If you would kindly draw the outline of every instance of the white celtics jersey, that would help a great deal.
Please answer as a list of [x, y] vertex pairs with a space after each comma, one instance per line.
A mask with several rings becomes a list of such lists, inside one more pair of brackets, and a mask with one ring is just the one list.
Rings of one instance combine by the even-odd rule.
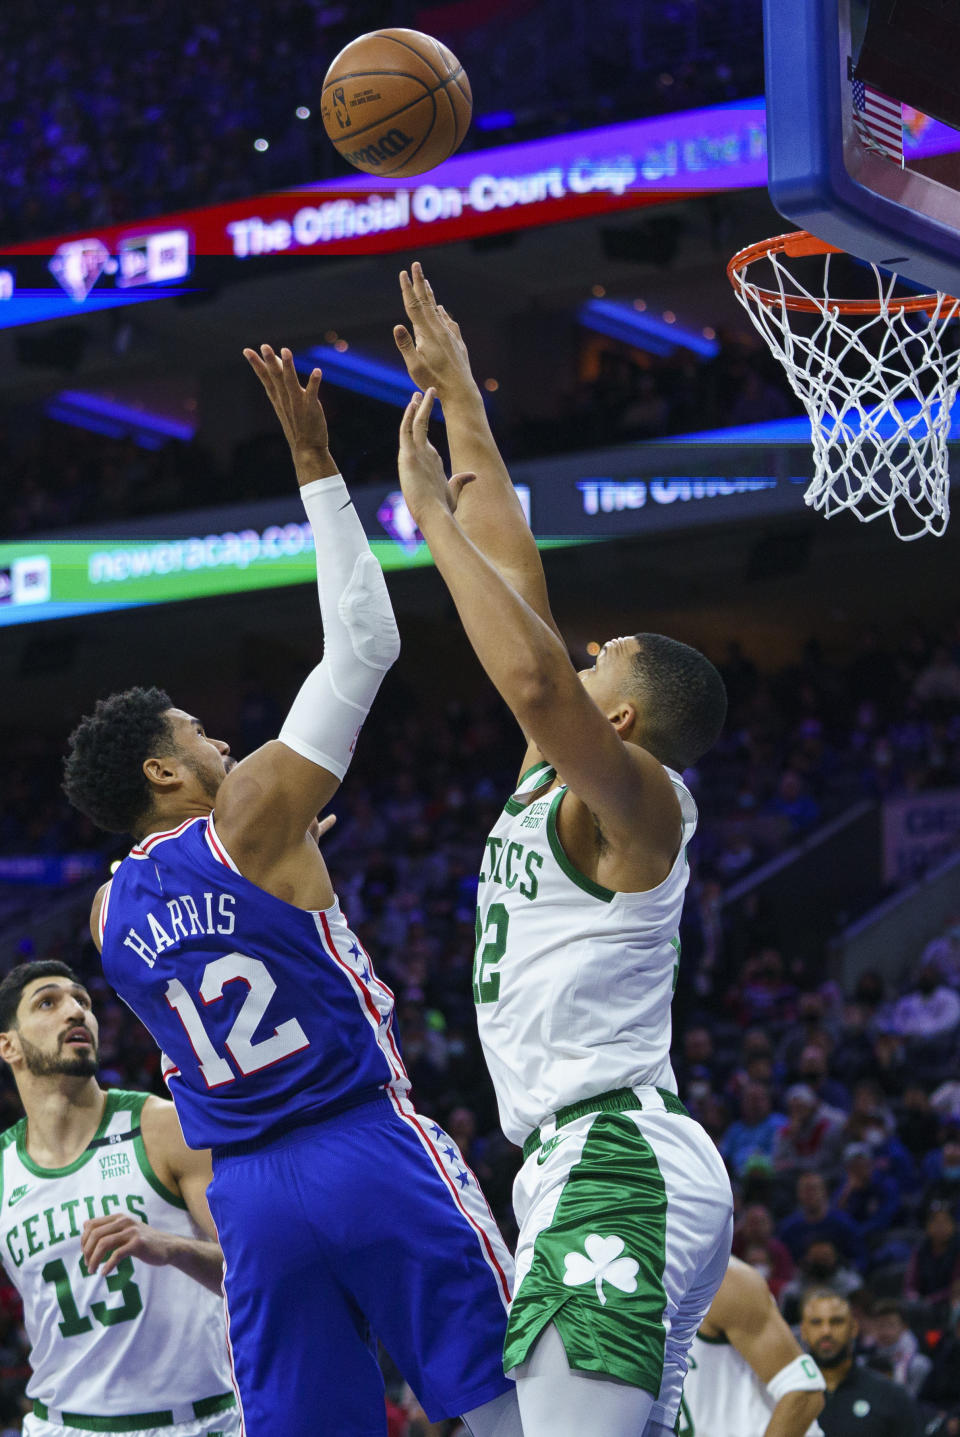
[[[677, 1431], [679, 1437], [764, 1437], [775, 1405], [774, 1400], [742, 1355], [723, 1337], [712, 1338], [696, 1333], [688, 1357], [688, 1370], [684, 1385]], [[808, 1428], [807, 1437], [822, 1437], [822, 1428], [815, 1422]]]
[[0, 1191], [3, 1267], [22, 1296], [26, 1331], [32, 1346], [29, 1397], [48, 1408], [102, 1418], [158, 1413], [232, 1392], [222, 1299], [172, 1266], [151, 1266], [127, 1257], [107, 1276], [87, 1273], [79, 1240], [84, 1221], [109, 1213], [128, 1213], [160, 1229], [188, 1237], [201, 1236], [181, 1200], [165, 1188], [151, 1168], [140, 1133], [140, 1116], [147, 1094], [110, 1090], [101, 1124], [87, 1149], [69, 1166], [51, 1170], [39, 1168], [26, 1152], [26, 1118], [0, 1136]]
[[680, 851], [667, 878], [652, 891], [615, 893], [578, 872], [561, 847], [556, 818], [567, 789], [564, 785], [545, 792], [556, 772], [543, 762], [527, 773], [488, 837], [478, 885], [477, 944], [473, 983], [480, 1037], [498, 1100], [502, 1130], [519, 1144], [549, 1115], [566, 1106], [620, 1087], [655, 1086], [677, 1092], [670, 1063], [671, 1007], [680, 949], [678, 928], [688, 873], [685, 848], [696, 828], [696, 804], [679, 775], [667, 769], [682, 807], [683, 833]]

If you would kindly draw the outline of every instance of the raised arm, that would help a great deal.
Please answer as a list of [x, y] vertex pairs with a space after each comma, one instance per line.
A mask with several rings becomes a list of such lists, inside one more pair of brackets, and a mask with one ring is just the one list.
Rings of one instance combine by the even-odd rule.
[[278, 867], [296, 852], [305, 866], [323, 866], [315, 844], [307, 835], [308, 825], [333, 795], [349, 765], [358, 734], [384, 676], [399, 654], [399, 637], [385, 582], [328, 446], [327, 425], [318, 396], [321, 370], [313, 370], [304, 388], [299, 382], [290, 350], [282, 349], [279, 357], [265, 344], [259, 354], [249, 348], [243, 353], [261, 381], [282, 426], [292, 454], [301, 495], [314, 535], [324, 642], [323, 660], [306, 679], [276, 741], [269, 742], [235, 767], [224, 780], [217, 797], [216, 822], [226, 847], [247, 876], [270, 888]]
[[458, 525], [460, 507], [475, 480], [471, 474], [457, 474], [447, 483], [439, 456], [426, 437], [434, 392], [429, 388], [425, 396], [415, 395], [405, 413], [400, 432], [399, 478], [410, 512], [420, 528], [456, 606], [468, 638], [486, 672], [534, 744], [599, 821], [606, 837], [619, 851], [676, 852], [680, 829], [679, 808], [666, 770], [648, 751], [622, 740], [617, 727], [631, 724], [633, 715], [625, 709], [615, 723], [598, 708], [583, 687], [556, 632], [517, 593]]
[[812, 1358], [804, 1355], [778, 1310], [771, 1293], [762, 1277], [746, 1264], [733, 1259], [703, 1326], [723, 1334], [743, 1357], [776, 1402], [763, 1437], [805, 1437], [823, 1407], [824, 1379]]
[[433, 386], [443, 409], [453, 472], [473, 472], [477, 478], [462, 494], [456, 514], [461, 529], [511, 586], [556, 633], [557, 629], [550, 611], [541, 557], [489, 425], [481, 393], [472, 374], [468, 352], [458, 325], [437, 301], [418, 261], [413, 263], [410, 273], [400, 272], [401, 295], [412, 332], [399, 324], [393, 334], [412, 381], [423, 390]]

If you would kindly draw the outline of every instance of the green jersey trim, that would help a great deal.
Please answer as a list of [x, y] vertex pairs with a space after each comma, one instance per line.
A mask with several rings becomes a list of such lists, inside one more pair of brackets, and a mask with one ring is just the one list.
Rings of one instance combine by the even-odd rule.
[[698, 1330], [697, 1337], [700, 1341], [706, 1344], [719, 1346], [730, 1345], [729, 1338], [724, 1334], [720, 1334], [716, 1336], [708, 1336], [702, 1330]]
[[[138, 1431], [147, 1429], [174, 1425], [179, 1420], [172, 1409], [161, 1409], [153, 1412], [107, 1417], [88, 1414], [65, 1412], [54, 1412], [38, 1399], [33, 1400], [33, 1415], [42, 1421], [56, 1421], [56, 1425], [109, 1434]], [[194, 1419], [200, 1420], [234, 1408], [236, 1399], [233, 1393], [225, 1393], [195, 1401], [192, 1405]]]
[[533, 765], [522, 774], [517, 786], [517, 792], [520, 788], [533, 774], [552, 768], [546, 760]]
[[29, 1155], [26, 1148], [27, 1118], [23, 1118], [10, 1131], [15, 1134], [17, 1155], [21, 1163], [32, 1175], [43, 1179], [54, 1180], [73, 1174], [88, 1163], [92, 1158], [95, 1150], [93, 1145], [104, 1135], [110, 1120], [122, 1105], [117, 1102], [117, 1094], [115, 1090], [108, 1090], [102, 1116], [97, 1129], [87, 1146], [73, 1162], [58, 1168], [44, 1168], [37, 1164]]
[[609, 903], [617, 896], [615, 892], [597, 883], [581, 872], [570, 860], [563, 849], [557, 830], [557, 815], [559, 807], [567, 788], [563, 786], [557, 792], [548, 812], [546, 825], [549, 844], [554, 857], [561, 869], [571, 881], [594, 898]]
[[[142, 1175], [157, 1195], [173, 1207], [187, 1212], [187, 1204], [180, 1195], [175, 1193], [166, 1186], [158, 1176], [150, 1162], [140, 1128], [138, 1125], [133, 1144], [135, 1153]], [[148, 1094], [126, 1095], [141, 1098], [140, 1108], [142, 1109]]]
[[[611, 1091], [561, 1108], [553, 1115], [555, 1127], [559, 1129], [592, 1113], [620, 1111], [643, 1110], [643, 1103], [632, 1089], [626, 1088]], [[688, 1117], [688, 1111], [677, 1095], [665, 1089], [656, 1088], [666, 1111]], [[541, 1130], [539, 1126], [527, 1137], [522, 1146], [522, 1155], [525, 1162], [542, 1144]]]
[[[528, 769], [522, 774], [514, 792], [507, 800], [504, 806], [503, 812], [512, 817], [522, 812], [527, 805], [518, 799], [519, 794], [529, 795], [548, 782], [552, 782], [556, 771], [545, 761], [541, 761]], [[542, 775], [538, 782], [530, 784], [529, 780], [538, 774]]]
[[8, 1147], [16, 1142], [17, 1131], [18, 1123], [3, 1132], [0, 1136], [0, 1208], [2, 1208], [3, 1200], [3, 1155], [7, 1147]]

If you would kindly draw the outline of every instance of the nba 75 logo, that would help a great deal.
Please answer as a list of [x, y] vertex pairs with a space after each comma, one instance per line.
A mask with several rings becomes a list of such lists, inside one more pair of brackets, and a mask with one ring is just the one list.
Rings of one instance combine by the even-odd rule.
[[333, 90], [334, 112], [341, 129], [352, 127], [352, 123], [349, 115], [343, 86], [337, 86]]
[[11, 566], [0, 567], [0, 604], [43, 603], [50, 599], [51, 575], [49, 558], [45, 555], [34, 555], [14, 560]]

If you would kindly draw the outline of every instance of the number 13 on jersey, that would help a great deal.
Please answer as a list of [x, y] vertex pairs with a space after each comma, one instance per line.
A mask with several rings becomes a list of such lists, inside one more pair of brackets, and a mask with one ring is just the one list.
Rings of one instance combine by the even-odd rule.
[[498, 998], [500, 990], [500, 973], [497, 966], [505, 955], [509, 922], [509, 913], [503, 903], [492, 903], [488, 912], [485, 925], [481, 931], [481, 916], [478, 908], [476, 919], [476, 944], [473, 979], [473, 994], [476, 1004], [495, 1002]]

